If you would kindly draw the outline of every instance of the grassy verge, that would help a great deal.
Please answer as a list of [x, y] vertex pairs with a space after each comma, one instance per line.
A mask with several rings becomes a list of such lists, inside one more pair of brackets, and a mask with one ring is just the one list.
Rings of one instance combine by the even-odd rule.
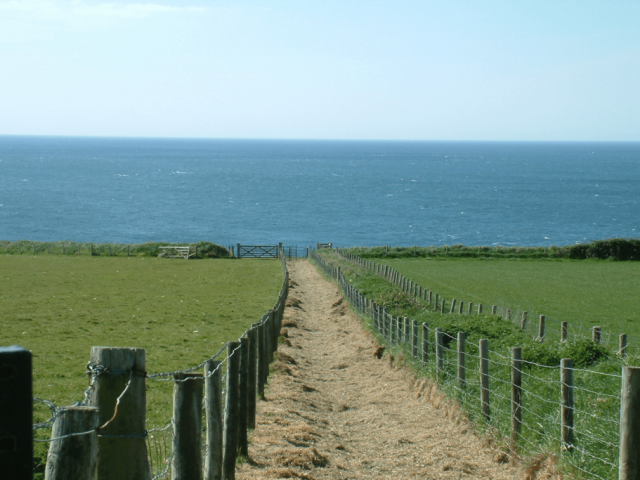
[[[396, 359], [420, 375], [439, 383], [439, 390], [459, 404], [479, 430], [496, 436], [502, 443], [505, 450], [511, 452], [508, 440], [511, 420], [510, 347], [521, 347], [525, 361], [522, 373], [523, 401], [523, 422], [516, 451], [527, 459], [539, 454], [557, 454], [563, 471], [576, 478], [617, 478], [619, 419], [620, 372], [623, 365], [640, 365], [640, 358], [619, 359], [612, 350], [584, 341], [562, 343], [551, 341], [540, 343], [508, 321], [498, 316], [471, 314], [442, 314], [434, 311], [424, 302], [402, 292], [394, 285], [368, 271], [341, 260], [333, 252], [323, 251], [322, 255], [335, 266], [339, 265], [347, 281], [367, 297], [386, 307], [391, 314], [427, 323], [430, 328], [428, 360], [424, 366], [419, 358], [413, 358], [409, 342], [391, 346], [372, 327], [370, 318], [363, 318], [364, 323]], [[560, 443], [560, 375], [559, 368], [560, 358], [572, 358], [578, 370], [574, 370], [575, 435], [573, 448], [563, 452]], [[490, 360], [491, 419], [487, 422], [480, 411], [480, 398], [478, 342], [481, 338], [489, 339]], [[457, 383], [457, 343], [455, 339], [459, 330], [467, 333], [466, 364], [466, 382], [462, 386]], [[444, 337], [444, 369], [438, 373], [435, 366], [433, 330], [437, 327], [443, 328]], [[423, 345], [420, 328], [417, 343]]]
[[[601, 326], [603, 330], [617, 336], [621, 333], [640, 339], [640, 298], [637, 294], [640, 289], [640, 262], [612, 262], [600, 260], [536, 260], [426, 259], [412, 258], [382, 260], [416, 283], [449, 299], [455, 298], [466, 302], [481, 303], [486, 307], [496, 305], [529, 312], [530, 324], [535, 324], [537, 315], [543, 314], [550, 318], [584, 327], [584, 333], [594, 325]], [[548, 322], [547, 332], [554, 336], [559, 336], [559, 324]], [[613, 344], [618, 340], [611, 338]]]
[[[238, 338], [247, 327], [273, 306], [282, 283], [280, 260], [224, 260], [186, 261], [179, 259], [100, 257], [24, 256], [2, 255], [0, 259], [0, 305], [1, 317], [0, 346], [17, 344], [33, 351], [34, 396], [48, 399], [59, 405], [68, 405], [80, 400], [87, 385], [85, 368], [92, 345], [147, 348], [146, 360], [149, 373], [180, 369], [197, 364], [215, 353], [224, 342]], [[147, 381], [147, 427], [165, 426], [171, 418], [172, 382]], [[49, 413], [43, 405], [35, 404], [34, 422], [49, 419]], [[40, 457], [46, 452], [47, 445], [37, 444]], [[45, 438], [51, 433], [42, 429], [37, 433]]]

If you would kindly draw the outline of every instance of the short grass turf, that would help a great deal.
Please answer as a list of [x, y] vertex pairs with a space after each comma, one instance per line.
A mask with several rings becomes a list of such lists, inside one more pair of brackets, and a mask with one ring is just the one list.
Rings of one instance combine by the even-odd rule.
[[[88, 384], [85, 368], [92, 346], [140, 347], [146, 349], [146, 369], [150, 373], [182, 369], [199, 363], [219, 350], [224, 342], [236, 339], [275, 304], [282, 282], [281, 266], [278, 260], [226, 259], [196, 260], [142, 258], [33, 256], [0, 256], [0, 345], [19, 345], [33, 352], [34, 396], [50, 400], [59, 405], [69, 405], [81, 399]], [[170, 421], [172, 382], [147, 381], [147, 427], [165, 426]], [[34, 421], [48, 419], [48, 411], [41, 406], [36, 408]], [[40, 430], [40, 435], [46, 437], [50, 432]]]
[[[450, 259], [389, 259], [381, 262], [392, 266], [408, 278], [449, 300], [453, 298], [466, 302], [482, 303], [486, 308], [495, 305], [528, 311], [530, 316], [542, 314], [559, 321], [565, 321], [588, 328], [596, 325], [613, 334], [627, 333], [630, 337], [640, 337], [640, 262], [621, 262], [598, 260]], [[554, 324], [548, 324], [547, 329], [554, 328]]]

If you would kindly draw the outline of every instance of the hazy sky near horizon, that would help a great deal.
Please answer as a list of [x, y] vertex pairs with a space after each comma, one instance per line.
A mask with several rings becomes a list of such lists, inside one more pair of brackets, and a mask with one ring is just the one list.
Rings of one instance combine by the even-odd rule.
[[640, 141], [640, 1], [543, 0], [535, 1], [327, 0], [317, 1], [199, 0], [135, 2], [88, 0], [0, 0], [0, 134], [241, 138], [389, 139], [444, 140], [517, 140]]

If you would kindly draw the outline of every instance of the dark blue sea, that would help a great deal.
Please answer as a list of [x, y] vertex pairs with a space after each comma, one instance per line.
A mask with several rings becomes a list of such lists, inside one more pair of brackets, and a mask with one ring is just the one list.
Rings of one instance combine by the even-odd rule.
[[638, 237], [640, 230], [640, 143], [544, 143], [237, 140], [36, 137], [0, 136], [0, 240], [76, 241], [137, 243], [148, 241], [191, 242], [205, 239], [218, 243], [309, 245], [327, 241], [340, 246], [367, 245], [562, 245], [613, 237]]

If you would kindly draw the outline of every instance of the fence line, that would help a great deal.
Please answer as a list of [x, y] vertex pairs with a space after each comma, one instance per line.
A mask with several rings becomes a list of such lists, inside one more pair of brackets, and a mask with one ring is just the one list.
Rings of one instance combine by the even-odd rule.
[[[488, 340], [481, 340], [477, 347], [466, 342], [464, 335], [446, 335], [442, 330], [423, 323], [420, 328], [413, 328], [414, 321], [393, 315], [360, 292], [347, 281], [340, 268], [333, 265], [315, 252], [309, 255], [322, 271], [336, 281], [354, 310], [366, 323], [385, 349], [393, 354], [400, 353], [416, 371], [435, 380], [440, 388], [460, 403], [478, 427], [494, 434], [501, 442], [504, 453], [508, 456], [553, 452], [560, 457], [562, 463], [582, 476], [626, 479], [639, 478], [640, 432], [632, 427], [640, 421], [640, 368], [623, 366], [621, 375], [573, 367], [570, 359], [564, 359], [559, 366], [550, 368], [521, 360], [520, 347], [513, 347], [509, 357], [488, 348]], [[390, 268], [385, 268], [384, 276], [411, 289], [411, 284]], [[453, 342], [457, 343], [456, 349], [450, 346]]]
[[[199, 364], [172, 372], [146, 373], [144, 349], [93, 347], [87, 371], [91, 381], [81, 400], [70, 406], [59, 407], [47, 400], [33, 397], [33, 402], [41, 403], [49, 409], [52, 417], [43, 423], [32, 424], [31, 389], [32, 382], [31, 353], [19, 347], [0, 347], [0, 382], [16, 393], [11, 403], [0, 411], [0, 445], [0, 461], [8, 477], [18, 479], [32, 479], [33, 441], [44, 441], [50, 444], [45, 473], [46, 480], [74, 478], [93, 478], [97, 469], [100, 480], [124, 480], [144, 477], [156, 480], [170, 478], [224, 478], [234, 478], [237, 455], [247, 453], [247, 429], [255, 427], [256, 395], [264, 396], [264, 389], [277, 346], [289, 285], [289, 279], [284, 248], [277, 247], [283, 275], [282, 286], [274, 307], [242, 334], [238, 342], [227, 342], [219, 351]], [[145, 381], [174, 381], [174, 412], [165, 427], [145, 429]], [[51, 439], [33, 439], [33, 431], [52, 427]], [[187, 405], [202, 405], [195, 412]], [[221, 360], [217, 360], [225, 349], [227, 355]], [[22, 440], [6, 442], [8, 438]]]
[[[576, 339], [592, 339], [603, 345], [608, 347], [617, 343], [617, 352], [624, 357], [630, 348], [636, 348], [640, 343], [640, 338], [629, 337], [624, 333], [617, 336], [607, 332], [602, 332], [600, 327], [594, 327], [587, 329], [583, 326], [560, 321], [541, 315], [536, 323], [528, 318], [528, 312], [520, 309], [512, 310], [506, 306], [493, 305], [491, 309], [492, 313], [500, 316], [520, 326], [522, 330], [526, 330], [532, 332], [538, 340], [542, 341], [549, 336], [559, 336], [562, 341], [568, 340], [569, 333]], [[473, 302], [464, 302], [453, 299], [448, 310], [445, 309], [446, 300], [438, 294], [429, 290], [404, 276], [397, 270], [390, 266], [362, 258], [349, 252], [336, 248], [335, 251], [340, 258], [366, 270], [373, 272], [398, 286], [403, 292], [416, 297], [424, 301], [435, 310], [450, 313], [482, 313], [484, 305], [480, 304], [473, 310]], [[556, 324], [556, 330], [551, 330], [547, 328], [547, 321]], [[633, 340], [632, 344], [627, 344], [628, 340]], [[463, 306], [469, 305], [465, 312]]]

